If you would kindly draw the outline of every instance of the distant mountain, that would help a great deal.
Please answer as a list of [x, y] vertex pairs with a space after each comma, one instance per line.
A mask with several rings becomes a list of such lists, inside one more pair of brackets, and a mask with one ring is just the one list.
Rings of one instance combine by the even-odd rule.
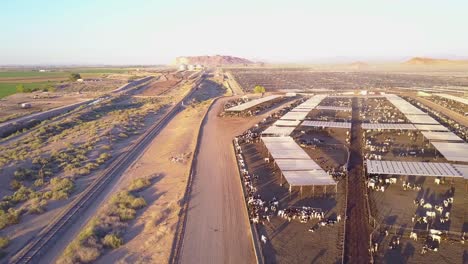
[[420, 57], [414, 57], [407, 61], [402, 64], [409, 65], [431, 65], [442, 66], [463, 65], [468, 65], [468, 60], [459, 60], [439, 59]]
[[198, 56], [178, 57], [174, 60], [176, 65], [187, 64], [200, 64], [206, 66], [229, 65], [252, 64], [255, 62], [242, 58], [230, 56], [214, 55], [216, 56]]
[[350, 67], [350, 68], [358, 70], [361, 69], [365, 69], [369, 68], [369, 64], [366, 63], [361, 61], [356, 61], [358, 62], [354, 62], [350, 64], [347, 65]]

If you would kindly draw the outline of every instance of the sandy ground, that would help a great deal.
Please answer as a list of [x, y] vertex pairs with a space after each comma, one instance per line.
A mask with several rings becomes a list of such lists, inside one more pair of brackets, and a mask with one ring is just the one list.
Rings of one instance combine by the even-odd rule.
[[[198, 132], [196, 128], [200, 127], [201, 122], [208, 108], [210, 99], [223, 93], [217, 85], [210, 81], [204, 81], [192, 98], [202, 102], [191, 105], [177, 115], [152, 142], [140, 158], [125, 174], [116, 189], [126, 186], [132, 179], [150, 176], [155, 176], [153, 185], [141, 193], [149, 205], [140, 212], [136, 220], [131, 222], [124, 236], [125, 244], [117, 250], [106, 252], [97, 262], [102, 263], [168, 263], [177, 223], [179, 219], [180, 203], [185, 190]], [[173, 161], [173, 158], [180, 158], [180, 161]]]
[[[27, 115], [36, 112], [41, 112], [47, 110], [88, 100], [93, 98], [96, 96], [93, 94], [76, 94], [48, 93], [37, 92], [31, 93], [15, 94], [7, 97], [0, 100], [0, 120], [8, 118], [9, 119]], [[30, 103], [33, 107], [26, 109], [22, 109], [20, 106], [21, 103]], [[34, 99], [34, 95], [38, 95], [36, 99]]]
[[[48, 205], [45, 213], [38, 215], [27, 215], [22, 218], [19, 224], [7, 227], [1, 231], [2, 235], [7, 235], [11, 238], [12, 242], [7, 250], [9, 254], [12, 254], [22, 247], [26, 241], [48, 224], [50, 219], [56, 216], [58, 212], [95, 179], [95, 177], [107, 166], [103, 166], [86, 176], [77, 178], [75, 182], [76, 187], [69, 200], [53, 201]], [[69, 229], [67, 229], [66, 234], [57, 241], [56, 246], [61, 249], [52, 248], [44, 258], [45, 263], [51, 263], [56, 256], [70, 241], [74, 234], [79, 231], [81, 227], [92, 214], [90, 212], [95, 212], [100, 201], [96, 201], [82, 217]], [[108, 151], [115, 158], [127, 150], [126, 148], [131, 145], [138, 136], [129, 136], [131, 137], [114, 142], [112, 149]], [[158, 121], [165, 110], [160, 112], [149, 114], [144, 118], [145, 128]], [[170, 92], [174, 99], [180, 100], [181, 96], [188, 91], [189, 85], [184, 86], [173, 88]], [[81, 136], [77, 138], [66, 138], [57, 142], [51, 143], [60, 147], [65, 142], [69, 142], [79, 140], [83, 140]], [[116, 189], [108, 188], [110, 190], [103, 191], [100, 199], [105, 199], [106, 193], [110, 193]], [[0, 177], [0, 181], [4, 182], [7, 177]], [[113, 186], [116, 180], [108, 185]], [[8, 181], [2, 186], [8, 186]], [[106, 165], [111, 164], [106, 162]], [[79, 131], [80, 133], [85, 131]]]

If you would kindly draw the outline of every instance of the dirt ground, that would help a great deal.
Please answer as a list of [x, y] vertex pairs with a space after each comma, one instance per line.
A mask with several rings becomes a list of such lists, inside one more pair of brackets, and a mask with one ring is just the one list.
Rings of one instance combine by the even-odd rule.
[[108, 252], [99, 259], [98, 263], [168, 263], [177, 223], [179, 219], [180, 203], [184, 193], [198, 134], [198, 129], [211, 101], [209, 100], [225, 92], [209, 81], [204, 81], [193, 97], [199, 102], [189, 106], [175, 117], [153, 141], [141, 158], [123, 176], [119, 186], [126, 186], [132, 179], [150, 176], [156, 176], [155, 181], [151, 187], [141, 193], [148, 204], [137, 217], [137, 219], [131, 222], [123, 238], [126, 243], [118, 249]]
[[[433, 147], [424, 137], [420, 131], [399, 131], [395, 130], [391, 131], [384, 131], [378, 132], [374, 130], [366, 133], [366, 140], [372, 140], [372, 144], [382, 146], [383, 142], [387, 142], [387, 146], [388, 152], [384, 153], [377, 153], [382, 156], [382, 160], [407, 161], [419, 161], [442, 162], [447, 162], [447, 160], [439, 153]], [[368, 148], [365, 152], [372, 153]], [[415, 154], [410, 154], [411, 152], [415, 152]], [[420, 152], [424, 149], [424, 153]]]
[[[434, 183], [434, 178], [430, 177], [401, 177], [396, 184], [388, 186], [385, 192], [380, 192], [370, 191], [371, 207], [376, 220], [376, 227], [373, 234], [374, 240], [380, 244], [378, 253], [376, 257], [380, 262], [391, 263], [426, 263], [430, 262], [437, 263], [468, 263], [467, 253], [468, 247], [459, 242], [461, 232], [468, 232], [468, 223], [465, 222], [468, 216], [468, 196], [465, 190], [465, 182], [461, 179], [457, 179], [452, 182], [449, 178], [446, 178], [446, 184], [438, 185]], [[450, 221], [442, 224], [436, 219], [429, 227], [422, 223], [412, 222], [412, 218], [416, 212], [420, 213], [423, 209], [414, 205], [413, 200], [423, 198], [428, 202], [432, 204], [439, 204], [443, 199], [447, 198], [447, 193], [453, 187], [455, 191], [454, 196], [454, 204], [449, 208], [450, 216]], [[427, 228], [450, 232], [450, 240], [442, 240], [440, 247], [438, 252], [429, 252], [424, 255], [420, 254], [424, 243], [425, 236], [422, 235]], [[403, 180], [422, 184], [422, 188], [420, 191], [412, 190], [403, 190], [402, 185]], [[402, 241], [402, 245], [397, 249], [389, 249], [389, 243], [394, 235], [403, 236]], [[413, 230], [421, 234], [416, 241], [410, 239], [409, 234]], [[389, 229], [390, 236], [386, 237], [380, 233], [385, 229]]]
[[[60, 122], [64, 123], [66, 128], [63, 133], [55, 134], [42, 143], [39, 149], [31, 155], [37, 152], [41, 155], [47, 155], [51, 152], [56, 151], [62, 151], [68, 144], [72, 143], [78, 146], [82, 145], [90, 140], [89, 130], [95, 130], [101, 136], [96, 148], [88, 155], [91, 160], [95, 159], [101, 153], [104, 143], [111, 146], [105, 151], [115, 158], [124, 152], [138, 137], [148, 126], [157, 122], [166, 110], [165, 103], [171, 103], [171, 101], [161, 101], [163, 105], [158, 112], [157, 102], [151, 106], [146, 115], [140, 120], [138, 124], [133, 123], [131, 129], [126, 138], [114, 138], [114, 141], [108, 136], [118, 132], [123, 128], [118, 125], [123, 122], [117, 113], [109, 113], [121, 105], [122, 109], [132, 111], [141, 105], [137, 103], [142, 100], [128, 96], [112, 102], [112, 105], [96, 105], [98, 115], [90, 109], [84, 109], [77, 113], [78, 119], [88, 120], [91, 126], [86, 126], [90, 129], [80, 129], [80, 124], [74, 123], [75, 119], [71, 118]], [[47, 206], [47, 210], [43, 214], [35, 215], [27, 214], [22, 217], [20, 223], [5, 228], [1, 231], [1, 235], [7, 235], [12, 241], [7, 250], [9, 254], [16, 252], [29, 239], [49, 223], [49, 219], [55, 217], [57, 213], [77, 195], [92, 182], [95, 178], [110, 163], [107, 163], [85, 176], [75, 176], [75, 188], [69, 199], [56, 201], [50, 201]], [[14, 170], [18, 163], [2, 167], [2, 172], [0, 194], [9, 196], [12, 192], [8, 186]], [[181, 96], [187, 92], [190, 87], [188, 84], [175, 87], [171, 91], [172, 100], [180, 100]], [[107, 130], [98, 129], [93, 124], [105, 125], [106, 129], [110, 121], [110, 128], [116, 130], [109, 134]], [[53, 177], [62, 177], [67, 176], [70, 172], [60, 171]], [[58, 254], [54, 248], [52, 253], [49, 252], [52, 259]], [[13, 146], [18, 142], [12, 142]], [[72, 228], [79, 228], [79, 225]]]
[[162, 75], [159, 80], [158, 82], [155, 82], [150, 85], [150, 87], [145, 90], [141, 95], [144, 96], [151, 96], [160, 95], [164, 93], [169, 89], [175, 85], [182, 81], [182, 78], [171, 74], [172, 75]]
[[[96, 96], [93, 94], [75, 94], [53, 93], [33, 92], [35, 93], [29, 93], [15, 94], [2, 99], [0, 99], [0, 120], [15, 118], [33, 113], [47, 110], [88, 100], [93, 98]], [[26, 109], [22, 109], [19, 105], [23, 103], [31, 103], [31, 108]], [[33, 98], [36, 96], [37, 94], [37, 98]]]
[[[279, 217], [274, 217], [264, 225], [256, 225], [260, 235], [265, 235], [269, 241], [265, 244], [261, 244], [266, 263], [341, 263], [343, 231], [344, 226], [342, 222], [330, 227], [323, 227], [312, 233], [307, 230], [319, 221], [315, 219], [305, 224], [295, 220], [290, 222]], [[280, 201], [279, 208], [308, 206], [322, 209], [327, 217], [343, 216], [345, 203], [345, 185], [343, 180], [337, 185], [337, 194], [334, 187], [327, 187], [326, 194], [324, 187], [315, 187], [314, 191], [311, 187], [304, 187], [302, 197], [299, 190], [294, 187], [290, 195], [286, 183], [281, 187], [280, 172], [262, 159], [267, 155], [261, 142], [257, 143], [242, 145], [246, 164], [251, 173], [259, 176], [257, 193], [261, 195], [262, 199], [268, 201], [275, 197]]]

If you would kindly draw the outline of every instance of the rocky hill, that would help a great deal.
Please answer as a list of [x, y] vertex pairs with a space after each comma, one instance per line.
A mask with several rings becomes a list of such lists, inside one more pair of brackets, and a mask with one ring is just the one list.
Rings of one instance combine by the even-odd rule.
[[448, 65], [446, 66], [457, 65], [468, 65], [468, 61], [464, 60], [459, 60], [439, 59], [429, 58], [419, 57], [415, 57], [403, 63], [406, 65], [438, 65], [443, 66]]
[[196, 56], [182, 57], [178, 57], [174, 60], [176, 65], [187, 64], [200, 64], [206, 66], [229, 65], [249, 64], [253, 64], [253, 62], [249, 60], [242, 58], [230, 56], [214, 55], [216, 56]]
[[354, 62], [348, 65], [351, 69], [360, 70], [364, 69], [368, 69], [369, 68], [369, 64], [366, 63], [361, 61], [356, 61], [358, 62]]

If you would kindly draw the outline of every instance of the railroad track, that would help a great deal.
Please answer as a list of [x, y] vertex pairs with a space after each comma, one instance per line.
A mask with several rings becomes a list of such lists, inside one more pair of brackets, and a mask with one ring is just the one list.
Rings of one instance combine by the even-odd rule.
[[182, 107], [182, 102], [187, 98], [191, 96], [203, 78], [198, 79], [200, 80], [194, 82], [192, 89], [155, 124], [148, 129], [136, 142], [119, 156], [95, 179], [93, 183], [82, 192], [64, 209], [38, 234], [34, 237], [19, 251], [7, 262], [14, 264], [25, 263], [37, 263], [39, 259], [33, 259], [40, 257], [54, 241], [54, 240], [67, 225], [72, 224], [79, 212], [88, 207], [109, 182], [114, 179], [117, 175], [121, 175], [134, 161], [143, 151], [151, 141], [179, 111]]

